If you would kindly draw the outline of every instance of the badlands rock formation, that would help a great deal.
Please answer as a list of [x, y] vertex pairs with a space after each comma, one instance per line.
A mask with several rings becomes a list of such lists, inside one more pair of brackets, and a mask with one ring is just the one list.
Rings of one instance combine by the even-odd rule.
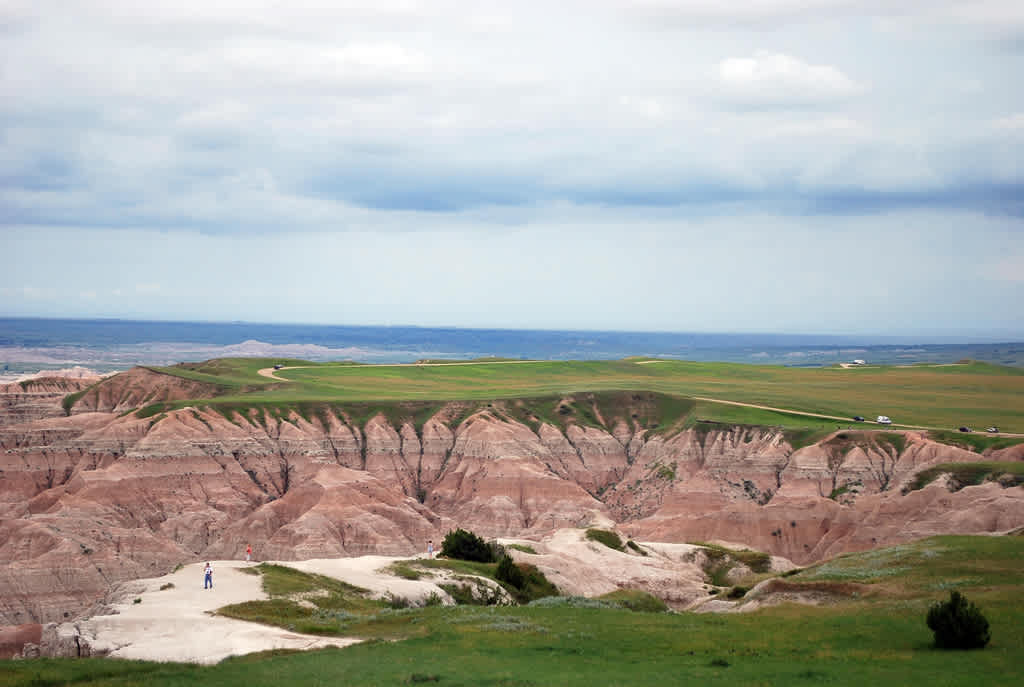
[[[0, 427], [22, 423], [62, 414], [62, 401], [68, 395], [83, 390], [100, 380], [99, 376], [78, 375], [73, 377], [68, 376], [31, 378], [0, 385]], [[68, 372], [75, 372], [83, 368], [77, 368]]]
[[[442, 406], [428, 419], [389, 421], [384, 413], [343, 406], [285, 408], [200, 405], [164, 411], [158, 406], [130, 413], [154, 401], [175, 401], [212, 393], [201, 385], [141, 369], [106, 380], [79, 395], [67, 416], [57, 394], [44, 403], [28, 402], [29, 389], [6, 387], [0, 409], [34, 408], [0, 416], [0, 626], [60, 621], [81, 616], [117, 582], [161, 575], [181, 564], [206, 559], [240, 559], [250, 543], [259, 559], [302, 560], [373, 554], [410, 556], [457, 526], [488, 536], [540, 538], [558, 530], [609, 522], [636, 540], [672, 543], [714, 539], [739, 542], [803, 564], [842, 552], [880, 546], [941, 532], [980, 533], [1024, 526], [1024, 489], [991, 483], [952, 492], [940, 481], [920, 490], [903, 492], [918, 471], [940, 462], [977, 461], [978, 454], [936, 443], [917, 433], [842, 431], [796, 451], [780, 430], [703, 424], [680, 431], [653, 431], [636, 419], [600, 419], [601, 428], [569, 420], [557, 426], [504, 403]], [[1018, 448], [991, 459], [1021, 459]], [[666, 580], [665, 596], [679, 595]]]

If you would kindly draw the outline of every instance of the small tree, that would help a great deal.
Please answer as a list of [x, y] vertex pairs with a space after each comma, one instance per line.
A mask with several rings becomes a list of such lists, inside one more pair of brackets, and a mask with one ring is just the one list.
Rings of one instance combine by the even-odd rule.
[[522, 590], [526, 582], [526, 579], [522, 571], [514, 562], [512, 558], [506, 555], [500, 560], [495, 573], [495, 578], [512, 586], [517, 590]]
[[929, 610], [927, 616], [927, 625], [933, 631], [936, 648], [968, 649], [985, 647], [990, 640], [989, 623], [975, 604], [971, 603], [957, 591], [951, 591], [949, 601], [935, 603]]
[[442, 543], [441, 555], [454, 559], [488, 563], [494, 561], [493, 553], [491, 549], [483, 539], [471, 532], [462, 529], [458, 529], [447, 534]]

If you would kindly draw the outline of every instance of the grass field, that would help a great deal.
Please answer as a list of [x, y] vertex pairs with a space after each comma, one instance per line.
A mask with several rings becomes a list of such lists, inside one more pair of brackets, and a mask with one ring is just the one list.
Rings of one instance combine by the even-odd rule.
[[[932, 687], [952, 685], [1013, 685], [1024, 680], [1024, 536], [982, 537], [947, 536], [865, 553], [847, 555], [786, 577], [787, 583], [856, 587], [858, 595], [821, 607], [786, 604], [746, 614], [725, 615], [642, 612], [603, 607], [600, 603], [545, 599], [523, 607], [437, 607], [378, 611], [353, 625], [363, 636], [408, 637], [400, 641], [373, 641], [346, 648], [303, 653], [272, 652], [231, 659], [210, 667], [97, 659], [16, 661], [1, 666], [0, 685], [114, 685], [158, 687], [192, 684], [252, 687], [294, 685], [561, 685], [591, 687], [598, 685], [850, 685], [880, 687], [925, 683]], [[982, 651], [942, 651], [934, 649], [924, 619], [929, 604], [946, 598], [954, 588], [979, 605], [991, 624], [992, 643]]]
[[[200, 364], [152, 369], [219, 386], [218, 404], [290, 406], [299, 403], [436, 402], [454, 400], [487, 400], [568, 395], [584, 391], [650, 391], [680, 397], [698, 397], [763, 405], [786, 410], [850, 418], [856, 414], [871, 419], [880, 414], [891, 416], [895, 423], [951, 430], [963, 425], [979, 428], [995, 425], [1010, 433], [1024, 433], [1024, 370], [981, 363], [941, 366], [838, 368], [798, 368], [720, 363], [630, 360], [508, 363], [494, 362], [468, 365], [390, 366], [347, 364], [318, 364], [268, 359], [223, 359]], [[837, 421], [701, 401], [694, 416], [714, 421], [802, 428], [835, 428]], [[257, 375], [257, 370], [279, 362], [300, 367], [279, 372], [289, 381], [279, 382]]]

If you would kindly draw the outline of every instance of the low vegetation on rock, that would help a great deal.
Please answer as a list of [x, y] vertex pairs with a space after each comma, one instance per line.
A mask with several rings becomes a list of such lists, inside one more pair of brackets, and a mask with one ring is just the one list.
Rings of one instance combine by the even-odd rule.
[[505, 547], [507, 549], [516, 550], [525, 553], [533, 555], [537, 555], [537, 551], [533, 547], [529, 545], [514, 543], [510, 544], [506, 544]]
[[626, 542], [626, 546], [637, 553], [645, 557], [649, 555], [648, 552], [641, 547], [633, 540], [629, 540]]
[[338, 635], [350, 632], [352, 626], [375, 614], [395, 606], [394, 599], [380, 600], [372, 599], [368, 590], [326, 576], [302, 572], [286, 566], [263, 563], [249, 570], [257, 570], [262, 576], [262, 586], [270, 599], [259, 601], [250, 601], [223, 607], [218, 612], [225, 616], [282, 627], [297, 632], [316, 635]]
[[586, 530], [586, 538], [590, 540], [595, 541], [617, 551], [623, 551], [623, 543], [619, 535], [614, 531], [592, 528]]
[[970, 462], [966, 463], [943, 463], [921, 471], [904, 491], [908, 492], [923, 488], [945, 474], [949, 475], [950, 479], [949, 485], [952, 491], [990, 481], [994, 481], [1007, 488], [1024, 484], [1024, 462]]
[[771, 571], [771, 556], [767, 553], [756, 551], [731, 549], [720, 545], [704, 542], [694, 542], [695, 545], [701, 546], [706, 561], [703, 567], [711, 584], [720, 587], [725, 587], [731, 584], [729, 576], [732, 571], [741, 566], [748, 568], [751, 573], [764, 574]]

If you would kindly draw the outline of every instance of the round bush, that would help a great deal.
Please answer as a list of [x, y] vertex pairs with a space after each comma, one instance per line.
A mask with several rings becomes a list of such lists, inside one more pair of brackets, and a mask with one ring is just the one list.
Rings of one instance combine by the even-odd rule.
[[929, 610], [927, 616], [927, 625], [933, 631], [936, 648], [963, 649], [983, 648], [990, 640], [989, 623], [977, 606], [970, 602], [957, 591], [952, 591], [948, 601], [934, 604]]

